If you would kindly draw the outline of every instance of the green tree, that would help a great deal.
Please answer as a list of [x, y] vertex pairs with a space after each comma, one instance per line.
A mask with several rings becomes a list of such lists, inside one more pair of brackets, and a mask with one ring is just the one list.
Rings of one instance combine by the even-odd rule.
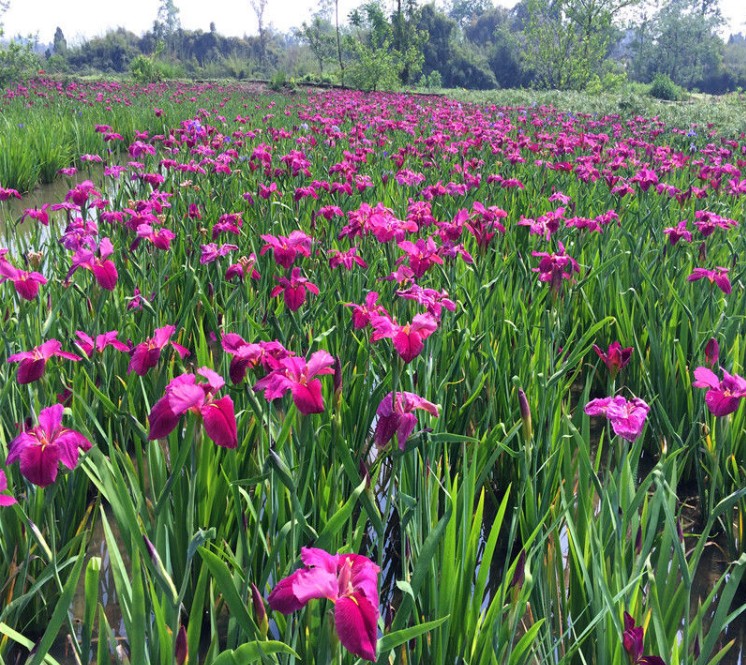
[[250, 5], [253, 10], [257, 20], [259, 40], [260, 58], [262, 65], [265, 65], [267, 60], [267, 31], [265, 21], [265, 16], [268, 0], [250, 0]]
[[67, 52], [67, 43], [64, 34], [58, 25], [54, 34], [53, 41], [53, 51], [55, 55], [65, 56]]
[[391, 89], [398, 86], [400, 76], [405, 66], [403, 54], [393, 47], [394, 37], [392, 25], [388, 21], [380, 3], [373, 0], [354, 10], [350, 15], [349, 19], [354, 32], [346, 37], [346, 46], [353, 56], [353, 60], [348, 69], [349, 82], [355, 87], [365, 90]]
[[690, 88], [696, 86], [702, 88], [709, 78], [717, 76], [722, 64], [723, 43], [717, 33], [723, 22], [718, 0], [670, 0], [657, 14], [652, 25], [652, 34], [638, 67], [648, 81], [658, 74], [665, 74], [679, 85]]
[[296, 31], [297, 37], [307, 44], [317, 62], [320, 74], [324, 73], [324, 64], [335, 59], [336, 38], [335, 29], [331, 22], [331, 6], [327, 0], [323, 0], [318, 9], [312, 16], [310, 23], [304, 21], [300, 28]]
[[624, 17], [625, 11], [638, 4], [641, 0], [528, 0], [527, 7], [529, 16], [525, 31], [525, 45], [528, 57], [534, 70], [537, 84], [543, 87], [562, 89], [583, 89], [595, 75], [602, 73], [615, 30], [615, 23]]

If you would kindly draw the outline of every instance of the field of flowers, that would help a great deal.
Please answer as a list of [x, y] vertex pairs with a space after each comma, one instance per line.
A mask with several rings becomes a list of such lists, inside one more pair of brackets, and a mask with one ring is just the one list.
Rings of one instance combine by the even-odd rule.
[[[435, 97], [328, 91], [269, 97], [237, 86], [38, 82], [4, 92], [0, 133], [0, 288], [2, 295], [0, 409], [0, 663], [293, 663], [662, 664], [738, 662], [745, 595], [746, 423], [744, 256], [746, 137], [701, 124], [669, 125], [657, 118], [570, 114], [548, 105], [507, 107]], [[66, 194], [35, 207], [24, 204], [23, 190], [57, 178], [67, 183]]]

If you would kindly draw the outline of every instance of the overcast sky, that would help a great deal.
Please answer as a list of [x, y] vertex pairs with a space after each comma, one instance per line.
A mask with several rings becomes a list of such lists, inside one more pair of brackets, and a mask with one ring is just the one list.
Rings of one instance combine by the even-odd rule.
[[[159, 0], [10, 0], [10, 8], [4, 17], [6, 36], [36, 34], [42, 43], [51, 42], [57, 25], [61, 28], [69, 43], [76, 43], [85, 38], [105, 34], [106, 30], [122, 26], [140, 35], [151, 27], [157, 15]], [[201, 29], [207, 31], [212, 21], [220, 34], [237, 36], [257, 34], [257, 21], [249, 0], [175, 0], [182, 26], [186, 29]], [[286, 31], [308, 19], [319, 3], [314, 0], [268, 0], [265, 21], [279, 31]], [[729, 32], [746, 32], [746, 2], [742, 0], [720, 0], [723, 12], [729, 22]], [[339, 0], [340, 20], [345, 19], [351, 10], [364, 0]], [[513, 6], [517, 0], [496, 0], [497, 4]]]

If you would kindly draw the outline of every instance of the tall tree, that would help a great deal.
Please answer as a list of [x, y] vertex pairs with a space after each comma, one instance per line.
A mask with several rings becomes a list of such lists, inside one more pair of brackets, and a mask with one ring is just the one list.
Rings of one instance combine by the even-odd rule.
[[335, 55], [335, 46], [336, 42], [334, 28], [330, 20], [330, 12], [324, 11], [326, 7], [322, 6], [319, 11], [313, 14], [310, 22], [304, 22], [296, 32], [297, 36], [304, 41], [308, 45], [318, 64], [320, 73], [323, 74], [324, 68], [324, 63], [334, 59]]
[[671, 0], [663, 6], [654, 19], [652, 45], [646, 50], [647, 59], [642, 66], [648, 77], [661, 73], [668, 75], [674, 82], [686, 87], [698, 86], [717, 71], [722, 61], [722, 52], [723, 44], [717, 33], [723, 22], [718, 0]]
[[66, 39], [63, 32], [59, 26], [57, 26], [53, 39], [53, 51], [55, 55], [65, 56], [67, 52], [67, 44]]
[[525, 31], [527, 49], [538, 83], [545, 87], [564, 89], [582, 89], [601, 68], [608, 53], [616, 21], [624, 16], [625, 11], [638, 4], [642, 0], [528, 0], [529, 21]]
[[175, 4], [174, 0], [160, 0], [156, 21], [160, 33], [158, 36], [161, 38], [166, 38], [172, 36], [181, 26], [179, 16], [179, 9]]
[[267, 56], [267, 52], [266, 48], [267, 44], [267, 38], [265, 20], [265, 14], [268, 3], [268, 0], [250, 0], [250, 4], [256, 17], [258, 26], [260, 57], [262, 64], [266, 64]]

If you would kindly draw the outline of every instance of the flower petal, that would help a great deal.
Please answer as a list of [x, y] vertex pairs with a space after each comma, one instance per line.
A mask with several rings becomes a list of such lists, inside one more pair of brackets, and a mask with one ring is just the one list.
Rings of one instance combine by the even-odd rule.
[[357, 593], [339, 599], [335, 606], [335, 625], [340, 641], [345, 648], [353, 654], [370, 661], [376, 661], [378, 611], [364, 595]]

